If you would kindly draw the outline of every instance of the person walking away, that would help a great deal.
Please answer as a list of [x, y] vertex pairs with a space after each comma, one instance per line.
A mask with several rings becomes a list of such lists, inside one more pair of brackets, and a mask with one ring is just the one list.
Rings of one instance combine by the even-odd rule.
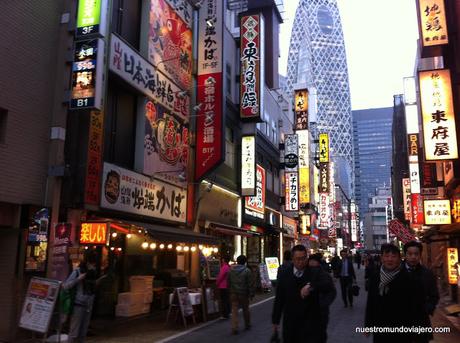
[[[321, 342], [322, 332], [320, 313], [320, 292], [333, 292], [333, 283], [329, 283], [322, 278], [323, 274], [319, 267], [315, 272], [307, 268], [307, 252], [305, 246], [301, 245], [295, 245], [292, 250], [293, 264], [289, 269], [285, 270], [280, 274], [279, 281], [276, 290], [276, 295], [273, 308], [272, 317], [273, 328], [274, 332], [278, 332], [281, 319], [283, 316], [283, 328], [282, 332], [283, 338], [283, 342]], [[317, 273], [321, 273], [319, 278]]]
[[333, 274], [333, 275], [335, 278], [339, 278], [339, 272], [340, 258], [336, 253], [333, 258], [331, 260], [331, 267]]
[[281, 266], [279, 266], [277, 273], [277, 282], [279, 279], [279, 277], [281, 273], [285, 270], [287, 270], [292, 267], [292, 255], [291, 250], [285, 250], [283, 254], [283, 262]]
[[69, 343], [83, 343], [86, 337], [91, 317], [96, 287], [100, 281], [105, 275], [98, 279], [96, 277], [96, 255], [89, 255], [85, 261], [80, 263], [79, 267], [73, 271], [65, 281], [62, 286], [64, 290], [69, 290], [76, 287], [75, 297], [73, 307], [73, 312], [71, 316], [69, 335]]
[[247, 257], [241, 254], [237, 259], [237, 265], [231, 268], [228, 275], [228, 286], [230, 290], [232, 313], [232, 334], [238, 334], [238, 308], [242, 307], [245, 324], [245, 329], [248, 330], [251, 328], [249, 305], [249, 298], [254, 298], [254, 288], [252, 287], [251, 276], [251, 271], [246, 267]]
[[[425, 312], [423, 316], [423, 327], [431, 327], [430, 315], [432, 317], [439, 301], [439, 294], [435, 276], [431, 271], [420, 263], [423, 247], [421, 243], [416, 241], [410, 241], [404, 245], [404, 251], [405, 259], [403, 267], [412, 277], [417, 285], [421, 286], [423, 291], [423, 300]], [[428, 342], [434, 338], [432, 333], [425, 333], [421, 334], [415, 334], [413, 342], [423, 343]]]
[[357, 251], [354, 257], [355, 262], [357, 266], [357, 269], [360, 269], [360, 267], [362, 259], [361, 254]]
[[328, 272], [324, 270], [324, 266], [322, 266], [322, 255], [318, 253], [310, 256], [308, 260], [308, 266], [307, 271], [311, 273], [312, 283], [312, 288], [319, 291], [319, 307], [320, 329], [320, 337], [319, 342], [323, 343], [327, 343], [327, 329], [329, 318], [329, 307], [335, 299], [337, 293], [332, 279]]
[[338, 276], [340, 281], [341, 291], [342, 298], [344, 303], [344, 307], [348, 307], [348, 305], [353, 308], [353, 300], [352, 287], [353, 283], [356, 279], [355, 273], [352, 260], [348, 255], [347, 250], [340, 251], [341, 259], [338, 265]]
[[381, 245], [381, 255], [382, 265], [379, 272], [371, 275], [367, 300], [365, 316], [365, 328], [380, 327], [384, 327], [395, 332], [373, 333], [373, 343], [403, 343], [412, 342], [412, 338], [410, 333], [402, 332], [397, 331], [402, 327], [420, 326], [422, 323], [421, 319], [423, 312], [422, 292], [420, 292], [421, 287], [417, 285], [412, 277], [401, 268], [401, 260], [399, 248], [394, 245], [387, 243]]
[[228, 274], [230, 269], [229, 262], [230, 260], [228, 256], [223, 256], [221, 260], [221, 267], [216, 281], [217, 289], [218, 287], [221, 303], [221, 313], [223, 318], [228, 319], [230, 312], [230, 298], [228, 286]]

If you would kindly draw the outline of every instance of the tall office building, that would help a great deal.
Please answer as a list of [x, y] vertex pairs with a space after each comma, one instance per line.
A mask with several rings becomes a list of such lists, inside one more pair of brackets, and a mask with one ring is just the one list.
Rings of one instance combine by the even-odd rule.
[[359, 209], [362, 219], [369, 210], [370, 199], [375, 194], [376, 188], [390, 185], [391, 173], [392, 143], [392, 127], [393, 107], [386, 108], [369, 109], [353, 111], [353, 125], [355, 168], [355, 194], [356, 200], [359, 205]]
[[[339, 11], [336, 0], [300, 0], [296, 13], [292, 31], [289, 52], [287, 76], [285, 91], [290, 95], [297, 84], [304, 84], [311, 89], [316, 89], [317, 97], [317, 109], [316, 122], [312, 127], [313, 133], [326, 132], [330, 133], [331, 155], [345, 157], [350, 166], [350, 172], [353, 167], [353, 154], [351, 108], [348, 74], [345, 47]], [[353, 187], [349, 190], [353, 192]]]

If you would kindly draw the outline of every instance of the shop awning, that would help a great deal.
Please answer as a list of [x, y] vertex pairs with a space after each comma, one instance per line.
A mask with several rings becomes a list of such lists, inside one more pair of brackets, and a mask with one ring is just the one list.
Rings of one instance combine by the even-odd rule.
[[229, 235], [235, 235], [233, 236], [240, 235], [246, 237], [251, 237], [255, 235], [259, 235], [259, 233], [247, 230], [239, 227], [233, 226], [217, 223], [206, 221], [205, 226], [205, 227], [214, 231]]
[[207, 235], [195, 232], [185, 228], [177, 228], [172, 226], [160, 225], [148, 223], [129, 221], [123, 221], [123, 223], [129, 224], [141, 228], [145, 229], [152, 238], [156, 240], [170, 242], [192, 243], [201, 244], [210, 244], [215, 245], [219, 244], [219, 240], [214, 237]]

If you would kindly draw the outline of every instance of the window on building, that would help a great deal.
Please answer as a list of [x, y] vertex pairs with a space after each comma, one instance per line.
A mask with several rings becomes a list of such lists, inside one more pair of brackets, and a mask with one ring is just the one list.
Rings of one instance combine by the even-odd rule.
[[0, 144], [2, 144], [6, 142], [7, 123], [7, 119], [8, 111], [5, 109], [0, 108]]
[[272, 163], [270, 162], [268, 162], [268, 166], [266, 171], [267, 179], [266, 184], [267, 190], [272, 191], [273, 191], [273, 170]]
[[226, 165], [234, 169], [235, 153], [234, 136], [234, 132], [232, 128], [226, 127], [225, 132], [226, 149], [225, 162]]
[[232, 71], [231, 66], [228, 62], [226, 65], [226, 94], [230, 96], [232, 95]]

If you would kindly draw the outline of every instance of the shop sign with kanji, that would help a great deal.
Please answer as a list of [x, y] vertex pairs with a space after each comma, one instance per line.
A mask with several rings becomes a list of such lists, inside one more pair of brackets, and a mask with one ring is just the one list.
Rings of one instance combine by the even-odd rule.
[[102, 245], [106, 244], [108, 231], [107, 232], [108, 225], [107, 223], [93, 222], [84, 222], [81, 224], [80, 237], [80, 244], [102, 244]]
[[299, 211], [299, 195], [298, 176], [298, 172], [285, 172], [285, 211]]
[[329, 162], [329, 134], [327, 133], [323, 133], [319, 134], [319, 159], [320, 163], [325, 163]]
[[425, 47], [448, 44], [448, 35], [446, 19], [446, 13], [444, 4], [444, 0], [418, 0], [418, 6], [419, 26], [422, 38], [422, 45]]
[[436, 225], [451, 224], [451, 208], [449, 199], [444, 199], [440, 200], [424, 200], [424, 209], [425, 225]]
[[403, 199], [403, 203], [405, 218], [405, 220], [410, 220], [411, 218], [411, 196], [410, 183], [410, 179], [408, 178], [403, 178], [402, 181]]
[[109, 163], [104, 163], [101, 203], [101, 207], [122, 212], [132, 213], [170, 221], [185, 222], [186, 218], [186, 210], [187, 194], [186, 190], [157, 180], [153, 181], [149, 178], [145, 176]]
[[243, 136], [242, 139], [241, 150], [242, 148], [241, 157], [241, 194], [244, 196], [252, 195], [251, 196], [255, 195], [256, 172], [255, 149], [255, 136]]
[[449, 69], [439, 69], [419, 72], [421, 102], [422, 108], [424, 143], [425, 158], [427, 161], [450, 160], [458, 158], [458, 152], [456, 131], [455, 116], [453, 103], [451, 78]]
[[245, 197], [245, 214], [247, 214], [264, 220], [265, 208], [265, 193], [266, 189], [265, 188], [266, 180], [265, 169], [258, 165], [257, 164], [256, 175], [256, 195], [254, 196]]
[[303, 89], [301, 90], [295, 90], [295, 130], [308, 130], [308, 89]]
[[460, 263], [458, 259], [458, 250], [457, 248], [449, 247], [446, 252], [447, 256], [447, 260], [448, 278], [449, 284], [454, 285], [458, 284], [458, 266], [457, 268], [458, 263]]

